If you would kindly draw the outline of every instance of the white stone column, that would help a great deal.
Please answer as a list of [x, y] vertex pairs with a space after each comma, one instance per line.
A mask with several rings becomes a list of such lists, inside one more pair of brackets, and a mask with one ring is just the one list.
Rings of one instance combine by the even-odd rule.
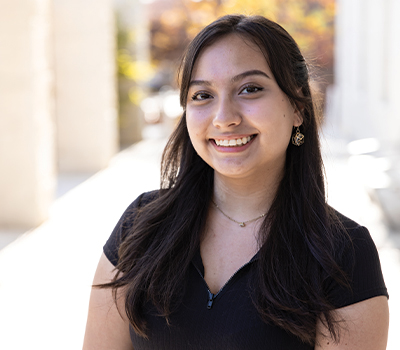
[[399, 22], [400, 14], [400, 1], [396, 0], [387, 0], [389, 5], [387, 11], [388, 22], [386, 26], [388, 32], [386, 41], [388, 50], [386, 74], [387, 82], [386, 92], [388, 101], [390, 101], [390, 109], [388, 115], [387, 123], [389, 127], [388, 136], [393, 143], [393, 148], [397, 150], [397, 153], [400, 153], [400, 85], [400, 20]]
[[400, 157], [400, 64], [400, 23], [398, 19], [400, 15], [400, 0], [338, 0], [338, 9], [336, 25], [336, 40], [335, 85], [331, 90], [330, 101], [332, 101], [328, 114], [334, 129], [340, 129], [343, 135], [348, 141], [369, 138], [376, 139], [371, 143], [352, 152], [361, 156], [352, 158], [353, 165], [358, 167], [359, 177], [381, 205], [387, 221], [394, 230], [400, 230], [400, 175], [398, 164]]
[[337, 0], [337, 13], [335, 25], [336, 29], [335, 48], [335, 76], [334, 97], [333, 101], [336, 103], [333, 114], [336, 123], [335, 128], [340, 129], [343, 134], [351, 138], [358, 129], [357, 127], [358, 123], [357, 117], [360, 113], [365, 116], [365, 104], [359, 102], [365, 98], [365, 93], [362, 87], [365, 76], [360, 71], [366, 71], [367, 59], [365, 52], [366, 48], [365, 45], [366, 31], [362, 27], [363, 19], [362, 0]]
[[115, 73], [115, 43], [114, 14], [111, 0], [54, 0], [54, 21], [56, 92], [56, 111], [58, 146], [58, 161], [60, 172], [92, 172], [97, 171], [107, 166], [110, 159], [118, 149], [116, 92]]
[[396, 0], [338, 0], [338, 11], [336, 20], [335, 61], [335, 86], [330, 90], [332, 95], [328, 97], [332, 103], [328, 114], [336, 128], [340, 128], [345, 136], [351, 139], [374, 137], [380, 140], [382, 144], [392, 145], [399, 142], [400, 128], [400, 106], [398, 102], [400, 94], [400, 88], [398, 82], [400, 78], [400, 25], [397, 19], [400, 14], [400, 2]]
[[53, 106], [53, 78], [51, 70], [51, 0], [0, 0], [0, 227], [34, 227], [46, 219], [48, 208], [53, 199], [55, 183]]

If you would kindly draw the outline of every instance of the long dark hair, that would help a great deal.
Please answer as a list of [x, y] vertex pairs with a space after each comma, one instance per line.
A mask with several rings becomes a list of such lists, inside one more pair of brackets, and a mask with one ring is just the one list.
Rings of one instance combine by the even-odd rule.
[[[332, 311], [333, 307], [324, 291], [324, 283], [330, 277], [346, 286], [347, 280], [337, 262], [346, 234], [337, 223], [334, 212], [326, 203], [322, 160], [318, 135], [318, 124], [310, 87], [308, 67], [295, 41], [281, 26], [261, 16], [228, 15], [217, 20], [202, 30], [189, 45], [182, 61], [180, 72], [180, 101], [185, 111], [189, 85], [194, 64], [202, 50], [226, 35], [234, 33], [256, 43], [264, 54], [277, 83], [293, 104], [302, 110], [303, 122], [301, 129], [307, 140], [300, 148], [290, 144], [287, 149], [285, 171], [271, 208], [260, 229], [260, 249], [252, 286], [253, 303], [265, 322], [272, 322], [299, 337], [303, 341], [313, 345], [316, 334], [316, 322], [321, 319], [335, 340], [338, 336], [338, 327]], [[184, 291], [185, 279], [189, 265], [199, 247], [213, 190], [213, 170], [195, 152], [189, 137], [186, 125], [186, 113], [184, 112], [163, 153], [161, 172], [161, 190], [152, 201], [134, 213], [135, 217], [128, 235], [119, 248], [118, 272], [113, 282], [103, 286], [113, 288], [116, 297], [117, 288], [123, 288], [125, 295], [125, 310], [132, 326], [139, 335], [146, 336], [146, 326], [142, 309], [145, 303], [152, 302], [166, 318], [175, 310]]]

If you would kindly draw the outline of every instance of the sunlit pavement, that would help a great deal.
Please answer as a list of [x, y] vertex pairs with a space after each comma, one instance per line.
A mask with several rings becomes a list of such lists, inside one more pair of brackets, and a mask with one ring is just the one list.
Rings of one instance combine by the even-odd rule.
[[[159, 163], [165, 138], [145, 140], [118, 154], [107, 169], [96, 174], [58, 199], [53, 206], [49, 220], [41, 226], [23, 235], [0, 252], [0, 350], [25, 349], [56, 350], [68, 350], [81, 349], [84, 332], [91, 281], [103, 245], [124, 210], [139, 193], [159, 187]], [[341, 212], [369, 228], [379, 250], [383, 271], [390, 295], [391, 325], [388, 350], [400, 350], [400, 342], [394, 331], [400, 328], [400, 272], [399, 235], [389, 232], [383, 222], [380, 210], [370, 199], [360, 177], [349, 164], [344, 142], [328, 137], [324, 147], [324, 155], [328, 180], [329, 203]]]

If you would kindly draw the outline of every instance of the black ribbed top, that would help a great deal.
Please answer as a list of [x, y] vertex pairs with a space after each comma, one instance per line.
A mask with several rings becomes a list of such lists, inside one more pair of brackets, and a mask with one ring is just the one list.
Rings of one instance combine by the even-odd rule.
[[[189, 268], [184, 297], [178, 310], [170, 316], [170, 326], [163, 317], [158, 316], [154, 307], [150, 304], [144, 305], [148, 331], [148, 339], [141, 338], [131, 329], [130, 333], [134, 350], [236, 350], [270, 350], [312, 350], [313, 347], [302, 343], [299, 339], [274, 325], [264, 323], [253, 305], [249, 291], [251, 276], [257, 255], [235, 273], [223, 288], [215, 296], [210, 292], [203, 277], [205, 272], [199, 251]], [[380, 295], [388, 296], [383, 278], [377, 249], [367, 229], [340, 215], [344, 225], [347, 229], [353, 241], [353, 246], [348, 249], [348, 255], [354, 254], [355, 265], [350, 264], [351, 259], [342, 262], [342, 267], [351, 277], [352, 292], [341, 286], [333, 280], [326, 284], [326, 290], [332, 303], [338, 308]], [[135, 210], [142, 198], [148, 199], [154, 196], [154, 192], [141, 196], [129, 206], [127, 210], [118, 223], [104, 247], [104, 253], [114, 266], [118, 263], [118, 248], [120, 243], [126, 235], [126, 231], [130, 226], [130, 221]]]

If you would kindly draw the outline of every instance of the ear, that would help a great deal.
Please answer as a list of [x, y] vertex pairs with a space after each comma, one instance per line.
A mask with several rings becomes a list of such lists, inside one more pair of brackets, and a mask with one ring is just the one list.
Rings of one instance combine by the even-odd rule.
[[[299, 127], [303, 122], [304, 104], [298, 101], [293, 101], [294, 113], [293, 127]], [[298, 94], [302, 96], [303, 96], [301, 89], [302, 88], [298, 88], [297, 91]]]
[[300, 126], [303, 122], [303, 111], [304, 109], [302, 107], [300, 108], [296, 106], [294, 112], [293, 126], [296, 127]]

